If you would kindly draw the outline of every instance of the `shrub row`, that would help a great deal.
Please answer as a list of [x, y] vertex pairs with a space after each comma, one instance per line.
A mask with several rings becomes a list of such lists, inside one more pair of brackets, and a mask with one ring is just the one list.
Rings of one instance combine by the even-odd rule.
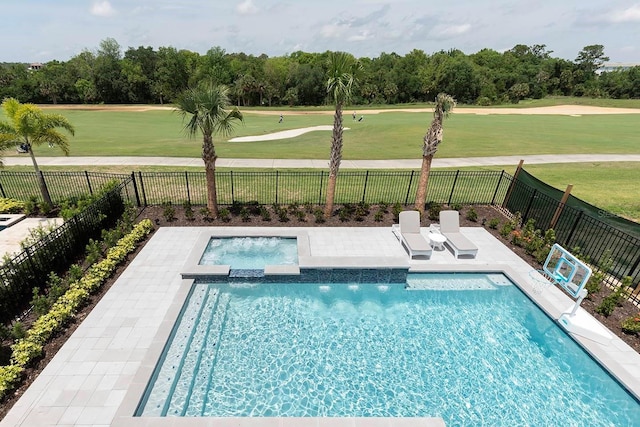
[[24, 207], [24, 202], [8, 198], [0, 198], [0, 214], [15, 214], [23, 212]]
[[[539, 263], [544, 263], [551, 247], [555, 241], [555, 233], [553, 229], [549, 229], [543, 234], [540, 229], [536, 229], [534, 219], [529, 219], [525, 225], [521, 227], [521, 214], [517, 211], [513, 218], [502, 225], [499, 233], [505, 238], [510, 239], [511, 243], [524, 248], [528, 254], [534, 256]], [[623, 302], [629, 299], [629, 295], [633, 290], [631, 277], [623, 277], [622, 283], [606, 296], [595, 309], [596, 312], [606, 317], [610, 316], [617, 307], [621, 306]], [[589, 300], [595, 294], [601, 291], [605, 279], [614, 262], [606, 251], [598, 268], [592, 265], [593, 271], [585, 287]], [[635, 316], [628, 317], [621, 322], [621, 328], [625, 333], [634, 334], [640, 334], [640, 313]], [[589, 263], [589, 259], [581, 254], [580, 247], [572, 248], [572, 252], [584, 262]], [[498, 222], [493, 222], [488, 225], [492, 228], [497, 228]]]
[[71, 284], [65, 294], [60, 297], [53, 305], [48, 313], [39, 317], [28, 331], [26, 337], [18, 341], [11, 347], [12, 351], [11, 362], [8, 366], [0, 366], [0, 399], [15, 386], [21, 377], [23, 370], [32, 362], [42, 355], [44, 344], [57, 332], [72, 319], [75, 314], [87, 301], [90, 295], [94, 292], [112, 275], [116, 268], [136, 247], [141, 240], [153, 230], [153, 226], [150, 220], [143, 220], [135, 226], [130, 233], [118, 241], [116, 245], [108, 250], [106, 257], [102, 260], [92, 265], [81, 279]]
[[12, 258], [4, 260], [4, 264], [0, 268], [0, 322], [7, 322], [15, 317], [26, 308], [31, 298], [34, 283], [44, 284], [52, 271], [58, 273], [67, 269], [77, 255], [83, 251], [89, 239], [99, 237], [102, 229], [110, 228], [122, 214], [125, 209], [125, 204], [119, 187], [109, 187], [90, 205], [64, 223]]

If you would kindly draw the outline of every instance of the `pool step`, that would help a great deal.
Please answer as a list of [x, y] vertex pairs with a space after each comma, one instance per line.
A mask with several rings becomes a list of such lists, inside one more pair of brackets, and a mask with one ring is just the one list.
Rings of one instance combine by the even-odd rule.
[[203, 415], [207, 402], [207, 392], [211, 387], [211, 382], [219, 348], [220, 341], [225, 321], [230, 298], [229, 293], [223, 293], [220, 298], [216, 309], [209, 327], [209, 331], [206, 342], [204, 343], [201, 354], [201, 361], [198, 365], [194, 381], [192, 385], [189, 398], [184, 415], [188, 417], [194, 416], [198, 417]]
[[[184, 416], [187, 409], [187, 403], [191, 398], [194, 383], [199, 378], [196, 374], [199, 370], [202, 363], [212, 362], [207, 360], [209, 356], [206, 354], [208, 341], [213, 337], [215, 346], [219, 337], [219, 331], [215, 331], [216, 318], [225, 315], [229, 297], [228, 294], [221, 294], [210, 292], [196, 320], [197, 323], [193, 330], [192, 336], [189, 342], [189, 350], [185, 353], [182, 366], [175, 381], [167, 410], [166, 415], [171, 416]], [[219, 306], [225, 307], [223, 310], [218, 310]], [[176, 390], [181, 390], [181, 393], [175, 393]]]
[[435, 274], [431, 273], [427, 274], [413, 273], [407, 274], [406, 287], [407, 290], [453, 291], [497, 290], [499, 286], [503, 286], [507, 284], [495, 278], [491, 279], [484, 275], [474, 277], [474, 275], [464, 274]]
[[184, 314], [180, 323], [172, 333], [172, 345], [167, 349], [159, 368], [154, 373], [154, 387], [147, 399], [143, 414], [145, 416], [162, 416], [166, 414], [167, 404], [175, 388], [176, 377], [182, 368], [182, 361], [197, 326], [196, 319], [209, 298], [217, 298], [219, 291], [206, 285], [195, 285], [188, 303], [184, 310]]

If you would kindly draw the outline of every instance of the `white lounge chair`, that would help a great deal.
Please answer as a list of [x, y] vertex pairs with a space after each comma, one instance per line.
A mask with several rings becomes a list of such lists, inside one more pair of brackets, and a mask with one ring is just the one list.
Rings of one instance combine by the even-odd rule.
[[432, 248], [429, 240], [420, 233], [420, 213], [417, 211], [404, 211], [399, 214], [399, 224], [395, 224], [391, 227], [394, 234], [403, 245], [409, 253], [410, 257], [421, 256], [430, 257], [432, 253]]
[[460, 232], [459, 221], [459, 215], [458, 211], [452, 210], [447, 210], [439, 212], [440, 224], [440, 233], [447, 238], [445, 245], [449, 247], [453, 252], [455, 257], [458, 258], [461, 256], [468, 256], [475, 257], [477, 253], [478, 249], [471, 241]]

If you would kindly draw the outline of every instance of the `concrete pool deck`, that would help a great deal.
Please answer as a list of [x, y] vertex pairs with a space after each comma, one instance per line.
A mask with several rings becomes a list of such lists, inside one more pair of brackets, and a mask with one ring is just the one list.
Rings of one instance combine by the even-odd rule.
[[[225, 418], [219, 419], [179, 418], [131, 418], [138, 402], [136, 398], [145, 387], [164, 343], [162, 336], [166, 336], [174, 324], [166, 319], [177, 316], [188, 281], [181, 277], [188, 256], [203, 233], [241, 233], [245, 230], [277, 234], [282, 231], [305, 232], [309, 239], [310, 259], [322, 260], [321, 265], [347, 266], [355, 260], [372, 265], [404, 264], [413, 272], [428, 271], [502, 271], [520, 284], [522, 289], [555, 319], [572, 307], [572, 301], [553, 286], [542, 287], [530, 274], [533, 269], [482, 227], [462, 228], [463, 233], [480, 248], [475, 259], [455, 259], [449, 250], [434, 250], [430, 260], [411, 260], [389, 227], [371, 228], [294, 228], [168, 227], [159, 229], [2, 421], [0, 427], [11, 426], [196, 426], [445, 426], [441, 419], [401, 418], [388, 419], [366, 418]], [[603, 343], [582, 336], [575, 336], [594, 357], [608, 366], [613, 375], [626, 385], [633, 394], [640, 397], [640, 355], [611, 333], [611, 339]], [[426, 235], [428, 228], [421, 230]]]

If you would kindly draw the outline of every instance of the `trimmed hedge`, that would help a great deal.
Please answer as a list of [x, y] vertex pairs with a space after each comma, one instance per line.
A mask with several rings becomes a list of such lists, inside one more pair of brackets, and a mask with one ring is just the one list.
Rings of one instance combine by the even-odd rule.
[[48, 313], [38, 318], [27, 332], [27, 336], [11, 346], [12, 350], [11, 364], [7, 366], [0, 366], [0, 398], [4, 397], [9, 390], [13, 389], [20, 379], [23, 371], [30, 363], [42, 355], [44, 345], [53, 335], [64, 327], [87, 301], [90, 295], [100, 287], [113, 273], [118, 265], [125, 259], [127, 255], [135, 250], [137, 244], [145, 238], [154, 228], [151, 220], [143, 220], [136, 225], [131, 232], [118, 241], [116, 245], [108, 250], [106, 257], [102, 260], [92, 265], [81, 279], [71, 284], [66, 293], [59, 298]]
[[8, 198], [0, 198], [0, 214], [18, 214], [23, 212], [25, 204], [24, 202]]

